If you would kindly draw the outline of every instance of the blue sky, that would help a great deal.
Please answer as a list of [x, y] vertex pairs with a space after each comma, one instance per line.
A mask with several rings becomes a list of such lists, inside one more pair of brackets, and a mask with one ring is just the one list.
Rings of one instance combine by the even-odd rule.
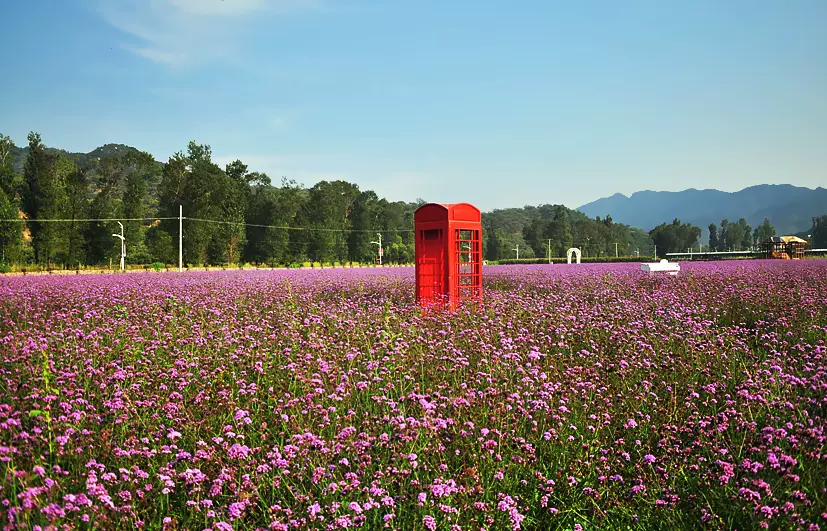
[[786, 183], [814, 187], [827, 183], [827, 0], [785, 0], [471, 1], [392, 0], [4, 0], [0, 2], [0, 131], [22, 146], [30, 129], [40, 132], [46, 144], [84, 153], [109, 142], [130, 144], [165, 160], [192, 140], [211, 145], [215, 159], [223, 164], [237, 157], [278, 181], [282, 175], [312, 186], [317, 180], [343, 178], [393, 200], [469, 201], [484, 209], [559, 202], [572, 207], [617, 192], [714, 188], [732, 191], [760, 183]]

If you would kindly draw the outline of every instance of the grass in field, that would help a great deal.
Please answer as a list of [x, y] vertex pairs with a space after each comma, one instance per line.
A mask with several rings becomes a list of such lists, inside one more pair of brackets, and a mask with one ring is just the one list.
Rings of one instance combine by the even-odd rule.
[[694, 264], [677, 278], [649, 278], [630, 265], [533, 268], [503, 267], [486, 270], [485, 303], [450, 314], [422, 314], [413, 303], [411, 271], [331, 270], [105, 277], [0, 279], [0, 348], [4, 353], [0, 387], [0, 522], [13, 528], [186, 529], [672, 529], [812, 529], [827, 524], [824, 451], [827, 378], [827, 270], [822, 263]]

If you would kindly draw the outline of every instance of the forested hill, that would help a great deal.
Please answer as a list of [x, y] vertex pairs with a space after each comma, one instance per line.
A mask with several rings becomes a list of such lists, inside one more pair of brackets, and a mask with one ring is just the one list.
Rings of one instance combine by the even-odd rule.
[[[105, 144], [88, 153], [75, 153], [55, 148], [45, 147], [46, 152], [59, 155], [72, 161], [81, 168], [86, 169], [91, 167], [97, 163], [101, 158], [125, 155], [131, 153], [137, 153], [140, 151], [133, 147], [122, 144]], [[13, 170], [22, 175], [29, 147], [12, 147], [13, 157]]]
[[[290, 263], [308, 260], [371, 262], [377, 257], [376, 233], [382, 233], [386, 262], [409, 262], [414, 259], [413, 212], [423, 202], [390, 202], [347, 181], [323, 181], [307, 188], [287, 179], [279, 183], [236, 160], [222, 169], [213, 162], [209, 146], [192, 143], [162, 164], [150, 154], [122, 144], [107, 144], [87, 153], [72, 153], [46, 146], [35, 133], [26, 147], [13, 146], [8, 137], [1, 137], [0, 156], [0, 219], [15, 218], [18, 211], [29, 220], [60, 218], [70, 220], [144, 218], [150, 219], [124, 222], [128, 263], [173, 262], [177, 261], [177, 220], [152, 222], [152, 218], [176, 218], [181, 204], [185, 213], [184, 258], [188, 264], [212, 264], [245, 262]], [[493, 260], [516, 257], [518, 245], [521, 257], [547, 256], [550, 241], [552, 255], [561, 257], [570, 246], [582, 247], [586, 255], [651, 254], [652, 242], [645, 232], [612, 222], [611, 217], [593, 219], [559, 204], [491, 211], [483, 214], [485, 259]], [[54, 223], [29, 222], [0, 225], [0, 244], [8, 261], [94, 265], [117, 259], [121, 247], [111, 234], [119, 230], [115, 221], [78, 221]]]

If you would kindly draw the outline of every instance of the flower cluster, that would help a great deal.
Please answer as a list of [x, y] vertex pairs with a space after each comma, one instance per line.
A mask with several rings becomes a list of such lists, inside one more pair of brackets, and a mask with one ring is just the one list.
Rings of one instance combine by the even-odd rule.
[[633, 264], [486, 267], [484, 300], [451, 313], [421, 312], [413, 298], [413, 269], [238, 272], [60, 277], [0, 277], [0, 529], [156, 529], [275, 530], [398, 529], [457, 530], [500, 529], [655, 529], [730, 528], [827, 529], [827, 400], [827, 262], [739, 261], [683, 265], [679, 277], [648, 277]]

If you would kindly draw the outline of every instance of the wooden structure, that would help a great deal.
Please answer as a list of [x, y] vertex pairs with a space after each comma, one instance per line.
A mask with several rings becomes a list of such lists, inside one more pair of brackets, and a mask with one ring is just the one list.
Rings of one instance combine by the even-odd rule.
[[797, 260], [804, 258], [804, 251], [808, 244], [807, 241], [795, 236], [777, 236], [769, 239], [761, 244], [761, 254], [762, 258], [773, 259]]
[[415, 229], [415, 256], [416, 298], [423, 307], [448, 307], [453, 310], [461, 302], [467, 300], [479, 300], [482, 295], [482, 237], [481, 216], [479, 209], [467, 203], [447, 204], [429, 203], [419, 207], [414, 213]]

